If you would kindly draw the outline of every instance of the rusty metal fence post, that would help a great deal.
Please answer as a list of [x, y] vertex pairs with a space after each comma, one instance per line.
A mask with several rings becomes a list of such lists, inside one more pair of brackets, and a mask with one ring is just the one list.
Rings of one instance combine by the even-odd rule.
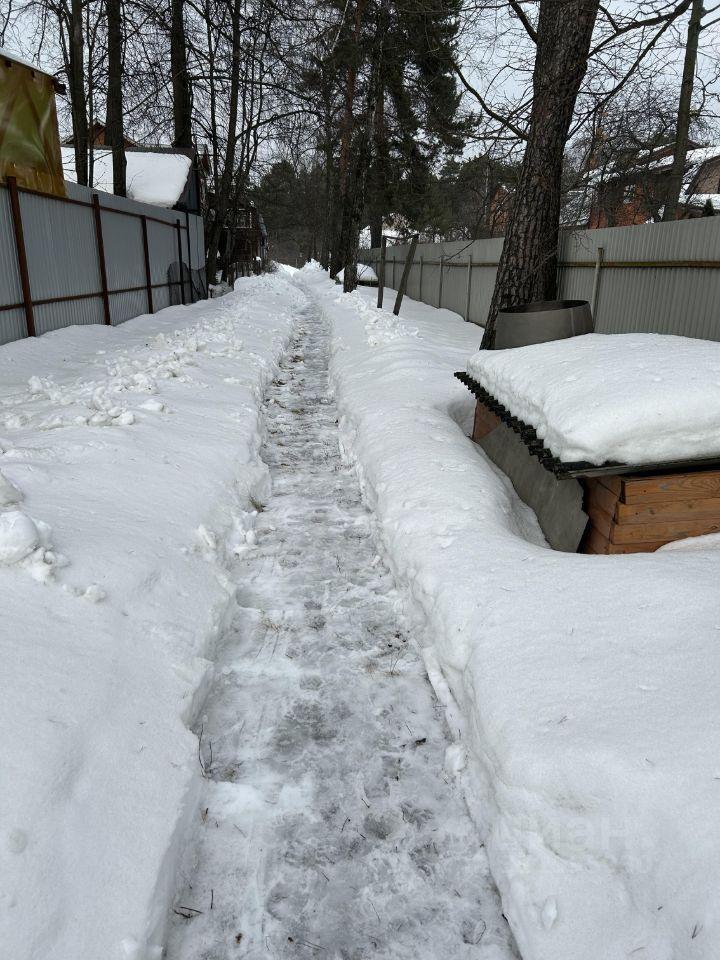
[[98, 260], [101, 282], [104, 313], [104, 321], [106, 325], [111, 325], [111, 317], [108, 286], [105, 255], [102, 225], [100, 201], [97, 193], [94, 193], [92, 200], [97, 247]]
[[142, 214], [141, 219], [142, 236], [147, 298], [148, 308], [149, 313], [154, 313], [154, 308], [152, 286], [152, 278], [149, 253], [148, 233], [146, 216]]
[[179, 218], [176, 221], [176, 228], [179, 263], [180, 285], [181, 302], [184, 306], [186, 302], [185, 286], [183, 270], [182, 247], [181, 225]]
[[8, 177], [7, 181], [10, 197], [11, 214], [13, 222], [16, 249], [26, 323], [27, 337], [36, 336], [32, 298], [29, 276], [21, 211], [16, 177]]
[[190, 236], [191, 236], [190, 217], [189, 210], [186, 209], [185, 214], [185, 220], [186, 238], [188, 257], [188, 277], [190, 297], [190, 303], [196, 303], [195, 286], [193, 279], [193, 274], [192, 265], [193, 261]]

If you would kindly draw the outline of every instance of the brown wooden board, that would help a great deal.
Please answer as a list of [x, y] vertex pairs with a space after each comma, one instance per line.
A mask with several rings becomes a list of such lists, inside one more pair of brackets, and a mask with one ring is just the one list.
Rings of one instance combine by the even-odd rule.
[[595, 508], [589, 511], [589, 515], [592, 525], [602, 533], [608, 540], [612, 540], [612, 531], [615, 525], [611, 517], [605, 511]]
[[720, 497], [720, 470], [682, 473], [648, 477], [622, 477], [622, 500], [626, 503], [644, 503]]
[[586, 531], [580, 550], [580, 552], [591, 554], [605, 554], [608, 552], [609, 542], [607, 538], [590, 523]]
[[662, 521], [646, 523], [613, 523], [608, 537], [612, 543], [623, 544], [638, 542], [650, 542], [657, 541], [668, 542], [688, 537], [720, 532], [720, 516], [712, 519], [708, 518], [684, 521]]
[[654, 552], [666, 543], [672, 541], [655, 541], [653, 542], [642, 542], [627, 544], [619, 544], [609, 543], [606, 552], [610, 555], [619, 555], [644, 552], [642, 553]]
[[593, 478], [593, 482], [602, 485], [617, 497], [620, 497], [623, 489], [623, 482], [620, 476], [609, 475], [596, 478]]
[[595, 509], [600, 509], [609, 515], [611, 519], [615, 519], [618, 502], [618, 495], [597, 480], [588, 480], [585, 484], [586, 498], [588, 511]]
[[617, 502], [615, 510], [615, 519], [621, 523], [634, 523], [666, 521], [679, 521], [711, 518], [720, 519], [720, 497], [704, 499], [672, 500], [661, 502], [639, 502], [628, 504]]

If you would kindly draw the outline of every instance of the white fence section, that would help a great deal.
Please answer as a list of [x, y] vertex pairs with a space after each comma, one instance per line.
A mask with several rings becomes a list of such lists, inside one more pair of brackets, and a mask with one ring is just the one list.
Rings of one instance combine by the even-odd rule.
[[[590, 300], [598, 333], [653, 332], [720, 340], [720, 216], [685, 221], [568, 232], [561, 237], [559, 253], [559, 296], [563, 299]], [[407, 295], [424, 303], [453, 310], [471, 322], [483, 325], [488, 314], [503, 238], [418, 245], [408, 282]], [[398, 289], [409, 245], [387, 247], [385, 286]], [[360, 262], [368, 262], [379, 273], [380, 249], [360, 251]]]

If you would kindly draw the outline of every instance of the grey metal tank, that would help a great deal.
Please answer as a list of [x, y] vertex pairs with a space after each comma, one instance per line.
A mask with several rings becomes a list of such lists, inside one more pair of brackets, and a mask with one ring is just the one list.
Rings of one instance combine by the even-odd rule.
[[561, 300], [557, 301], [540, 301], [510, 307], [499, 312], [496, 320], [494, 349], [504, 349], [568, 338], [593, 332], [594, 326], [589, 302], [580, 300]]

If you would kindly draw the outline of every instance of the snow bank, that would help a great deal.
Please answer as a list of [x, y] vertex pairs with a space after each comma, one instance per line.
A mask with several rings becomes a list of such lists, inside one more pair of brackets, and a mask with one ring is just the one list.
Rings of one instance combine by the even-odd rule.
[[[190, 158], [182, 154], [157, 151], [126, 150], [126, 163], [127, 197], [136, 201], [171, 208], [179, 201], [185, 188], [192, 163]], [[113, 193], [112, 155], [110, 150], [94, 148], [93, 185], [98, 190]], [[74, 148], [61, 147], [64, 179], [77, 183]]]
[[525, 960], [625, 960], [629, 956], [651, 960], [714, 960], [720, 952], [720, 826], [720, 617], [717, 604], [718, 552], [704, 550], [612, 557], [561, 554], [545, 546], [533, 514], [519, 502], [508, 482], [469, 439], [473, 400], [451, 375], [478, 345], [479, 329], [406, 299], [399, 321], [373, 308], [369, 291], [343, 296], [316, 272], [302, 279], [335, 324], [334, 382], [340, 407], [343, 443], [356, 462], [366, 496], [378, 516], [378, 531], [396, 576], [408, 588], [408, 614], [415, 616], [428, 670], [458, 740], [448, 760], [448, 771], [462, 771], [471, 810], [481, 828], [503, 904]]
[[79, 326], [0, 348], [0, 730], [0, 954], [13, 960], [146, 960], [161, 956], [164, 918], [177, 880], [175, 859], [200, 781], [196, 739], [188, 730], [211, 674], [214, 646], [234, 605], [234, 589], [224, 573], [225, 558], [251, 548], [255, 515], [251, 499], [263, 500], [269, 477], [259, 458], [259, 400], [290, 333], [291, 310], [305, 298], [281, 277], [243, 280], [240, 291], [219, 299], [139, 317], [119, 327]]
[[[357, 268], [358, 283], [369, 285], [378, 283], [378, 276], [371, 266], [364, 264], [358, 263]], [[338, 273], [337, 278], [338, 282], [342, 284], [344, 280], [344, 269]]]
[[589, 335], [508, 350], [476, 352], [467, 363], [467, 372], [518, 418], [533, 426], [544, 443], [560, 460], [601, 464], [608, 461], [636, 464], [718, 456], [720, 452], [720, 343], [688, 338], [651, 334]]

